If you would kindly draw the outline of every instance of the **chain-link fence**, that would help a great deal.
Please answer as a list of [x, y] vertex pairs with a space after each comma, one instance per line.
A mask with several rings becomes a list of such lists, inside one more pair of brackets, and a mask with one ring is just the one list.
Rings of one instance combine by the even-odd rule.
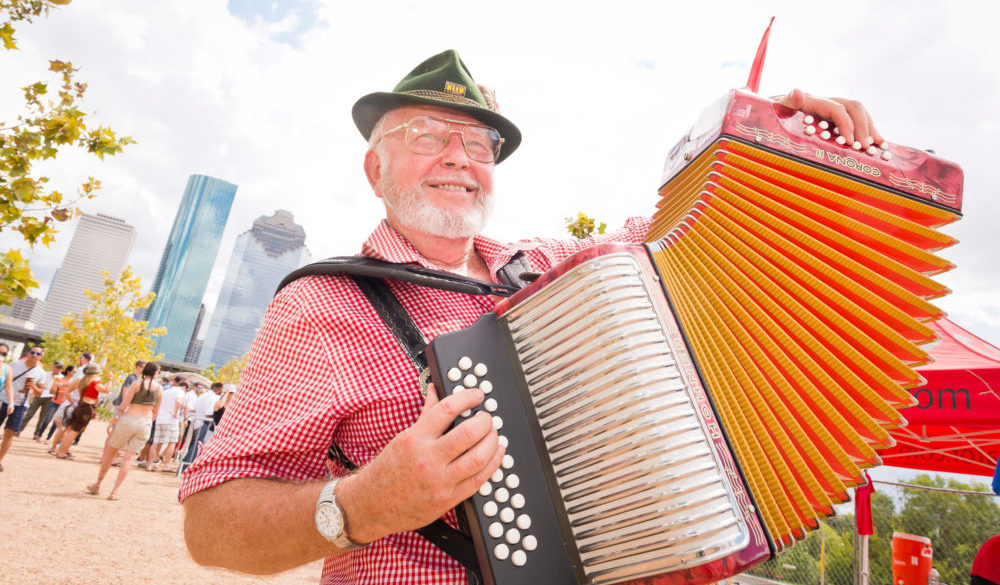
[[[869, 538], [868, 547], [869, 584], [874, 585], [890, 585], [892, 581], [892, 540], [894, 531], [930, 538], [933, 550], [933, 566], [942, 585], [966, 585], [969, 581], [969, 570], [979, 547], [990, 537], [1000, 532], [1000, 501], [985, 483], [971, 485], [938, 476], [919, 475], [909, 484], [875, 481], [875, 492], [872, 496], [872, 512], [875, 534]], [[785, 583], [807, 585], [854, 585], [859, 564], [859, 549], [853, 504], [838, 506], [838, 515], [823, 522], [821, 528], [776, 558], [753, 569], [751, 574]]]

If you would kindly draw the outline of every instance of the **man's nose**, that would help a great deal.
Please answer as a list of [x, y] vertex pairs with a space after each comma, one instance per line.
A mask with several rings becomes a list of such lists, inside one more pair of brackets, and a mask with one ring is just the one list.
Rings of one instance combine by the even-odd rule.
[[470, 165], [470, 160], [464, 148], [462, 131], [456, 130], [452, 130], [449, 134], [449, 140], [442, 153], [442, 164], [447, 167], [452, 168], [468, 168]]

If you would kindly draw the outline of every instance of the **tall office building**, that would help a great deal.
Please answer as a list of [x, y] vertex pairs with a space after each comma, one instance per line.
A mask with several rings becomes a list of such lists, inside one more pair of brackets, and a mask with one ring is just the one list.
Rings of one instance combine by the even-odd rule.
[[183, 362], [193, 334], [202, 300], [216, 257], [223, 232], [237, 188], [235, 184], [203, 175], [192, 175], [189, 179], [157, 272], [152, 289], [156, 296], [149, 308], [139, 317], [148, 321], [151, 328], [165, 327], [168, 332], [157, 340], [156, 351], [163, 353], [166, 359]]
[[219, 366], [247, 352], [262, 321], [264, 314], [277, 286], [285, 275], [309, 261], [310, 255], [305, 245], [305, 233], [303, 228], [295, 223], [292, 214], [284, 210], [277, 210], [271, 217], [261, 216], [254, 222], [253, 227], [238, 237], [201, 353], [200, 365], [215, 364]]
[[112, 278], [118, 278], [125, 267], [136, 237], [136, 229], [121, 219], [102, 214], [93, 215], [83, 214], [79, 220], [68, 250], [61, 266], [54, 277], [37, 324], [40, 331], [56, 333], [62, 330], [61, 319], [70, 312], [78, 314], [91, 307], [93, 302], [84, 295], [85, 289], [97, 292], [105, 290], [102, 271], [107, 271]]

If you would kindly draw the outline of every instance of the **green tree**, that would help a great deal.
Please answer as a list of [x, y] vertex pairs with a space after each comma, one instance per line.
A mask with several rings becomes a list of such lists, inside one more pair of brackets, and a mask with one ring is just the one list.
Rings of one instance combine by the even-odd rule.
[[231, 359], [219, 368], [217, 381], [221, 382], [228, 385], [234, 385], [238, 384], [241, 372], [244, 367], [246, 362], [247, 354], [242, 355]]
[[606, 230], [606, 223], [602, 222], [598, 225], [595, 219], [587, 216], [583, 212], [578, 212], [577, 218], [565, 218], [566, 226], [567, 231], [574, 237], [580, 239], [584, 239], [592, 236], [596, 234], [603, 234]]
[[[912, 534], [929, 537], [935, 547], [946, 544], [948, 550], [934, 553], [934, 565], [940, 573], [941, 582], [960, 583], [968, 579], [969, 562], [980, 545], [996, 533], [1000, 524], [1000, 508], [992, 498], [970, 496], [960, 493], [952, 493], [927, 490], [911, 490], [907, 495], [897, 523], [897, 530]], [[953, 490], [974, 491], [972, 486], [959, 481], [938, 476], [920, 475], [910, 482], [915, 485]]]
[[103, 365], [102, 379], [115, 389], [134, 368], [134, 362], [138, 360], [155, 361], [162, 358], [162, 354], [153, 355], [153, 337], [166, 334], [165, 328], [147, 329], [147, 321], [136, 321], [132, 316], [138, 310], [149, 306], [155, 297], [154, 293], [142, 294], [140, 278], [133, 275], [129, 265], [117, 281], [104, 272], [105, 289], [100, 292], [85, 291], [86, 296], [95, 304], [78, 315], [70, 313], [62, 319], [63, 330], [57, 335], [47, 334], [45, 338], [46, 358], [52, 360], [61, 360], [65, 363], [75, 363], [76, 356], [85, 351], [93, 352], [96, 362]]
[[[0, 231], [17, 232], [32, 249], [38, 244], [48, 246], [53, 240], [57, 231], [56, 225], [79, 215], [78, 202], [94, 197], [101, 183], [92, 177], [82, 184], [74, 197], [67, 197], [58, 190], [48, 188], [49, 178], [34, 172], [33, 165], [40, 161], [56, 158], [62, 149], [83, 149], [103, 160], [105, 155], [116, 155], [126, 145], [134, 142], [130, 137], [117, 137], [112, 129], [102, 126], [88, 128], [88, 117], [80, 108], [88, 84], [75, 80], [76, 70], [69, 61], [51, 60], [49, 69], [60, 80], [55, 95], [50, 95], [49, 83], [41, 81], [23, 87], [25, 108], [12, 122], [0, 121]], [[16, 50], [15, 24], [30, 23], [33, 18], [46, 14], [56, 5], [68, 4], [70, 0], [0, 0], [0, 42], [5, 50]], [[29, 290], [39, 285], [31, 273], [28, 263], [19, 250], [13, 249], [0, 254], [0, 304], [11, 304], [15, 298], [23, 298]]]
[[200, 373], [207, 378], [213, 382], [218, 381], [218, 375], [216, 371], [216, 364], [210, 364], [202, 369]]

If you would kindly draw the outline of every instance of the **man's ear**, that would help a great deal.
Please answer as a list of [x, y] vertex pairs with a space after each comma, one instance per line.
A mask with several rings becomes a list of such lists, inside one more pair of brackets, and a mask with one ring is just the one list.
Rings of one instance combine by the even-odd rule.
[[364, 168], [366, 176], [376, 196], [380, 198], [382, 197], [378, 187], [382, 172], [381, 167], [381, 162], [378, 156], [373, 149], [369, 149], [366, 153], [364, 161]]

